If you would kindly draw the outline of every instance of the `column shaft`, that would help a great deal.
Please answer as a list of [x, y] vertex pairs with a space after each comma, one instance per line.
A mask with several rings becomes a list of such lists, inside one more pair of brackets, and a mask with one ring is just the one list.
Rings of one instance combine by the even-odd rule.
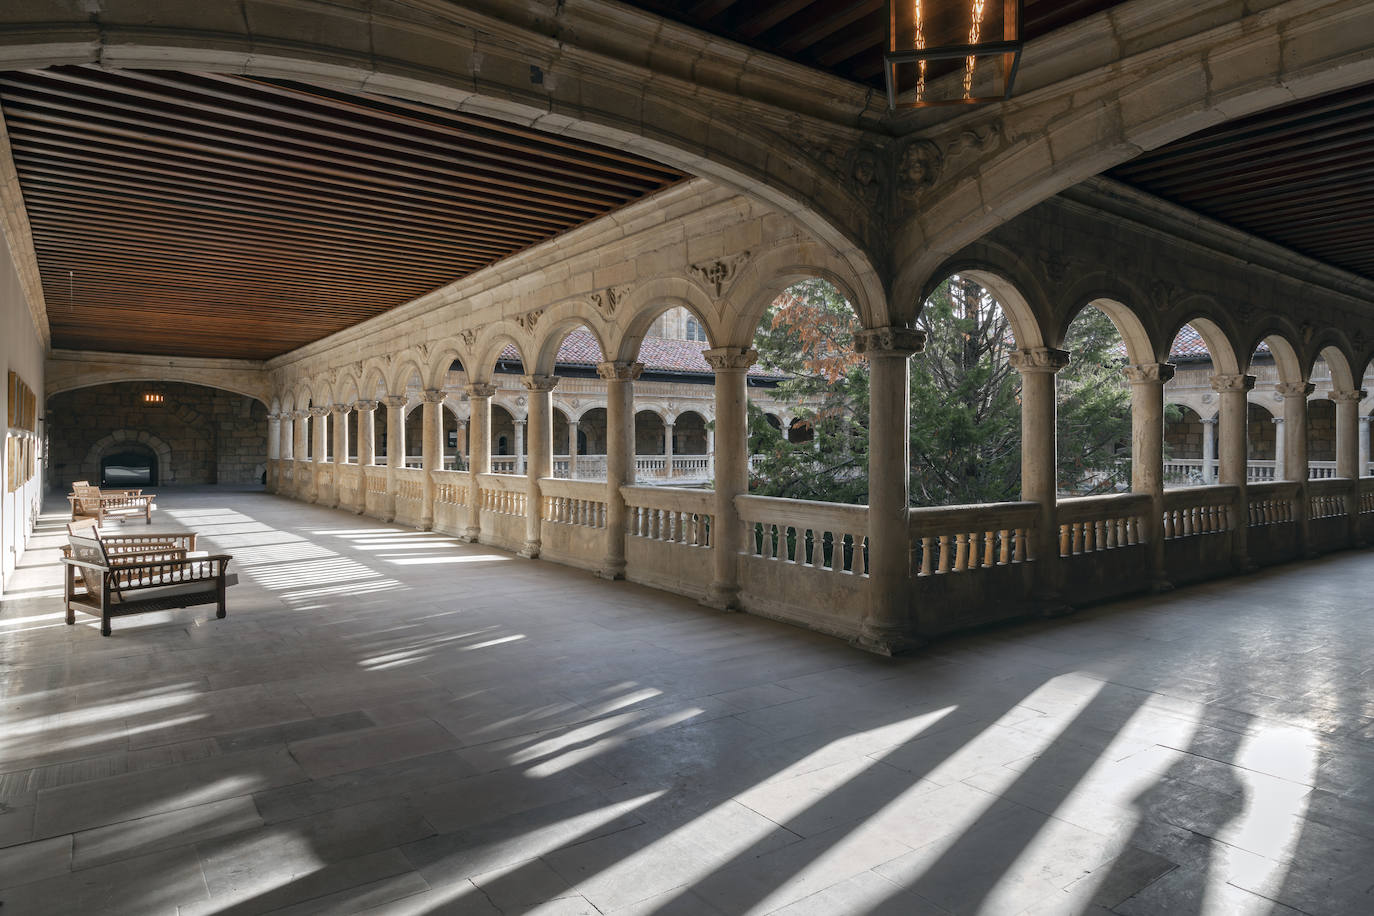
[[321, 498], [322, 479], [331, 472], [328, 462], [328, 431], [327, 427], [330, 408], [326, 407], [311, 408], [312, 420], [312, 455], [311, 480], [308, 497], [311, 502], [319, 502]]
[[469, 472], [470, 476], [469, 521], [463, 539], [474, 543], [479, 540], [481, 529], [481, 496], [480, 475], [490, 473], [490, 436], [491, 398], [495, 391], [495, 387], [489, 384], [473, 383], [467, 386], [470, 412], [469, 421]]
[[1361, 544], [1360, 529], [1360, 449], [1359, 434], [1360, 430], [1359, 403], [1367, 394], [1362, 390], [1348, 391], [1332, 391], [1329, 396], [1335, 403], [1336, 413], [1336, 475], [1349, 481], [1346, 499], [1348, 522], [1348, 538], [1351, 545]]
[[281, 418], [279, 414], [270, 414], [268, 420], [268, 452], [267, 491], [273, 493], [277, 492], [278, 484], [279, 463], [281, 456]]
[[446, 393], [440, 389], [428, 389], [423, 392], [422, 417], [422, 438], [421, 447], [423, 472], [420, 526], [422, 530], [431, 530], [433, 526], [435, 490], [433, 473], [443, 469], [442, 434], [442, 401]]
[[404, 468], [406, 447], [404, 429], [404, 415], [407, 399], [401, 395], [394, 395], [386, 398], [387, 418], [387, 455], [386, 496], [383, 511], [383, 520], [388, 523], [394, 521], [396, 516], [396, 498], [399, 487], [400, 470]]
[[1307, 398], [1316, 387], [1306, 382], [1277, 384], [1276, 391], [1283, 396], [1284, 432], [1285, 479], [1299, 484], [1294, 511], [1297, 533], [1297, 551], [1300, 556], [1310, 556], [1310, 518], [1307, 483], [1309, 474], [1307, 428]]
[[1233, 568], [1238, 571], [1251, 569], [1248, 551], [1249, 506], [1248, 501], [1248, 448], [1247, 444], [1248, 394], [1255, 384], [1255, 377], [1246, 375], [1212, 376], [1210, 385], [1219, 395], [1218, 435], [1219, 479], [1221, 484], [1237, 487], [1231, 510], [1231, 551]]
[[333, 474], [334, 486], [329, 506], [336, 508], [341, 505], [341, 487], [348, 456], [348, 444], [347, 433], [349, 409], [348, 405], [336, 405], [332, 408], [333, 426]]
[[1216, 482], [1217, 478], [1216, 469], [1216, 451], [1217, 417], [1202, 419], [1203, 435], [1203, 455], [1202, 476], [1204, 485], [1210, 485]]
[[1011, 355], [1011, 363], [1022, 375], [1022, 500], [1037, 503], [1040, 508], [1033, 544], [1036, 567], [1036, 590], [1043, 614], [1054, 615], [1068, 610], [1059, 598], [1061, 592], [1057, 511], [1056, 373], [1068, 364], [1069, 354], [1063, 350], [1040, 348], [1017, 351]]
[[674, 423], [665, 423], [665, 477], [671, 479], [674, 475]]
[[542, 502], [541, 479], [553, 476], [551, 392], [559, 380], [553, 376], [526, 376], [522, 382], [528, 393], [528, 444], [529, 458], [526, 468], [527, 503], [525, 545], [519, 554], [532, 559], [540, 555], [542, 539]]
[[[1151, 586], [1156, 592], [1171, 589], [1166, 566], [1163, 521], [1163, 469], [1164, 385], [1174, 376], [1175, 366], [1165, 363], [1127, 367], [1125, 371], [1132, 390], [1132, 491], [1138, 494], [1148, 494], [1151, 500], [1151, 510], [1147, 519], [1146, 532], [1151, 571]], [[1204, 480], [1210, 461], [1204, 460]], [[1210, 444], [1210, 433], [1203, 433]]]
[[1361, 477], [1370, 475], [1370, 457], [1371, 453], [1370, 440], [1371, 416], [1359, 417], [1359, 426], [1358, 461], [1357, 466], [1358, 472]]
[[577, 479], [577, 470], [579, 449], [577, 436], [578, 436], [578, 420], [570, 420], [568, 424], [569, 446], [569, 462], [568, 479]]
[[747, 372], [758, 356], [753, 349], [725, 347], [703, 351], [703, 355], [714, 372], [715, 419], [717, 451], [714, 476], [715, 514], [710, 534], [713, 557], [713, 577], [704, 604], [723, 610], [739, 608], [739, 558], [744, 532], [734, 498], [748, 492]]
[[[919, 612], [914, 612], [910, 597], [909, 487], [910, 461], [910, 357], [924, 348], [926, 332], [902, 326], [864, 330], [855, 335], [855, 350], [867, 358], [869, 366], [869, 495], [866, 557], [870, 591], [868, 607], [855, 642], [859, 647], [879, 654], [894, 655], [920, 644], [922, 637], [919, 625]], [[856, 542], [852, 558], [853, 572], [862, 573], [866, 553]]]
[[626, 506], [620, 487], [635, 483], [633, 382], [642, 373], [642, 363], [619, 361], [598, 364], [598, 373], [607, 383], [607, 464], [606, 559], [598, 573], [602, 578], [613, 579], [625, 578]]

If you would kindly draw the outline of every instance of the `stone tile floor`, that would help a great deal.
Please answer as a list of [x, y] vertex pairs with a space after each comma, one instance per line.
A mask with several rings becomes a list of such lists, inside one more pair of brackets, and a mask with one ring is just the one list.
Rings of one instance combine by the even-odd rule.
[[117, 620], [107, 640], [92, 617], [63, 625], [55, 557], [63, 520], [54, 504], [0, 607], [0, 910], [4, 915], [133, 913], [780, 914], [1374, 913], [1374, 556], [1357, 552], [945, 642], [901, 662], [870, 657], [831, 639], [746, 615], [722, 615], [662, 593], [254, 492], [163, 491], [156, 527], [185, 526], [234, 556], [240, 576], [226, 621], [203, 608]]

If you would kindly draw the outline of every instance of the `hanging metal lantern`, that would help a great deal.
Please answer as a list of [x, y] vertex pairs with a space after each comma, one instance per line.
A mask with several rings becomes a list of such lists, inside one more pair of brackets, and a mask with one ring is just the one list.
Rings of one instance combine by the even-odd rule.
[[1022, 0], [888, 0], [889, 13], [888, 48], [884, 56], [889, 107], [894, 109], [1000, 101], [1010, 97], [1023, 44], [1021, 37]]

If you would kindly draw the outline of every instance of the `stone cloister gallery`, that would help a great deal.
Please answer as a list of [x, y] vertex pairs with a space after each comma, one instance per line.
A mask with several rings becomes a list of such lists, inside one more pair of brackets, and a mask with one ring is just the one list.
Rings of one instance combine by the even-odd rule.
[[[8, 387], [0, 563], [0, 902], [4, 913], [915, 913], [1369, 913], [1367, 862], [1374, 861], [1374, 611], [1367, 546], [1374, 537], [1368, 390], [1374, 371], [1374, 2], [1370, 0], [946, 0], [887, 4], [818, 0], [386, 0], [27, 0], [0, 8], [0, 346]], [[1020, 416], [1019, 502], [914, 505], [912, 367], [928, 344], [922, 308], [951, 276], [976, 283], [1006, 315]], [[800, 283], [821, 280], [850, 304], [858, 327], [846, 352], [863, 374], [867, 504], [817, 502], [751, 494], [750, 406], [797, 449], [821, 450], [809, 409], [754, 349], [771, 308]], [[77, 481], [156, 492], [152, 521], [105, 522], [101, 532], [195, 532], [211, 555], [232, 554], [226, 620], [195, 607], [120, 618], [107, 639], [93, 616], [64, 620], [67, 493]], [[1058, 414], [1071, 324], [1092, 307], [1114, 325], [1130, 402], [1129, 486], [1102, 495], [1064, 496]], [[957, 20], [956, 51], [915, 64], [930, 32]], [[1015, 56], [1004, 95], [976, 101], [996, 62]], [[974, 53], [989, 15], [1011, 43]], [[912, 7], [914, 47], [885, 44]]]

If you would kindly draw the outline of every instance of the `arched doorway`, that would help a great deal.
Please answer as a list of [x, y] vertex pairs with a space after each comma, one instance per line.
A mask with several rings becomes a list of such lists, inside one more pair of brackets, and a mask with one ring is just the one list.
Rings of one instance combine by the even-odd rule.
[[159, 465], [156, 453], [151, 449], [142, 445], [125, 443], [101, 456], [100, 462], [100, 487], [123, 488], [144, 487], [157, 485]]

